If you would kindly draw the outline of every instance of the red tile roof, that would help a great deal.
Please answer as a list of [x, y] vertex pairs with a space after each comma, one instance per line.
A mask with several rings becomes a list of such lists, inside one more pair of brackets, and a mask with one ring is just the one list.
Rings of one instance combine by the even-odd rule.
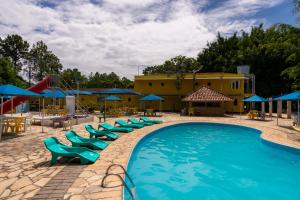
[[207, 87], [203, 86], [196, 91], [189, 95], [183, 99], [182, 100], [182, 101], [197, 102], [220, 102], [229, 101], [233, 101], [232, 99], [224, 95], [223, 94], [213, 90]]

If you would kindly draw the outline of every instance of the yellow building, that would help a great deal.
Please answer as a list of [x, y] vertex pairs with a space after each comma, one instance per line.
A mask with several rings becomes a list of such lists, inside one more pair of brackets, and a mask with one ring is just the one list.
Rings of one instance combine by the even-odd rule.
[[[164, 98], [162, 105], [162, 111], [179, 111], [185, 107], [185, 103], [181, 100], [189, 94], [193, 92], [198, 88], [202, 86], [206, 86], [227, 96], [234, 100], [231, 102], [226, 102], [224, 106], [225, 112], [240, 112], [243, 108], [243, 103], [241, 100], [246, 97], [251, 95], [254, 91], [254, 81], [253, 76], [245, 74], [239, 73], [199, 73], [195, 74], [184, 74], [178, 75], [174, 74], [164, 75], [145, 75], [135, 76], [134, 83], [134, 90], [141, 93], [145, 95], [152, 93], [160, 96]], [[158, 107], [154, 108], [158, 110]]]

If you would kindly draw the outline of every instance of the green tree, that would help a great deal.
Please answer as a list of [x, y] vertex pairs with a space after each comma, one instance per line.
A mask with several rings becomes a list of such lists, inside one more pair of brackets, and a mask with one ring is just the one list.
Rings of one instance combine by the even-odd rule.
[[62, 65], [58, 57], [50, 51], [49, 52], [47, 45], [42, 41], [40, 41], [35, 44], [34, 44], [29, 53], [29, 57], [30, 63], [32, 66], [32, 71], [29, 72], [29, 74], [32, 74], [33, 78], [37, 81], [42, 80], [45, 75], [50, 74], [58, 74], [62, 69]]
[[109, 74], [105, 73], [101, 74], [98, 72], [94, 73], [91, 73], [88, 77], [88, 79], [86, 85], [89, 88], [131, 88], [133, 84], [133, 82], [125, 77], [121, 78], [116, 74], [113, 72], [112, 72]]
[[159, 74], [174, 73], [179, 74], [193, 72], [199, 65], [199, 63], [193, 58], [188, 57], [184, 56], [178, 56], [176, 57], [171, 59], [164, 62], [164, 64], [160, 65], [151, 66], [146, 68], [143, 70], [143, 74], [147, 75], [148, 74]]
[[63, 70], [61, 74], [60, 73], [60, 77], [62, 84], [67, 84], [65, 85], [69, 86], [73, 88], [76, 88], [77, 86], [77, 81], [80, 85], [80, 87], [84, 87], [86, 86], [87, 78], [76, 68], [72, 69], [68, 68], [64, 70]]
[[0, 57], [0, 85], [3, 84], [11, 84], [19, 86], [24, 88], [26, 85], [26, 84], [17, 74], [16, 70], [14, 66], [10, 60], [9, 58]]
[[256, 78], [256, 93], [261, 95], [268, 96], [289, 92], [291, 89], [291, 85], [297, 85], [295, 77], [287, 74], [294, 72], [294, 70], [287, 71], [283, 73], [284, 70], [290, 67], [297, 66], [300, 60], [299, 54], [300, 34], [300, 29], [284, 24], [280, 24], [272, 26], [268, 29], [264, 30], [262, 25], [257, 27], [253, 27], [250, 33], [242, 32], [242, 36], [238, 37], [234, 35], [228, 38], [225, 38], [219, 35], [218, 36], [217, 40], [209, 44], [198, 56], [198, 62], [205, 66], [204, 71], [213, 71], [236, 72], [236, 65], [247, 64], [251, 66], [251, 73], [255, 74]]
[[197, 60], [199, 64], [204, 66], [203, 70], [207, 72], [224, 72], [222, 71], [230, 72], [234, 72], [236, 71], [235, 66], [241, 63], [241, 59], [238, 52], [239, 50], [239, 38], [238, 38], [236, 33], [235, 32], [232, 36], [228, 38], [224, 37], [219, 34], [217, 35], [217, 39], [213, 42], [207, 44], [207, 46], [203, 51], [199, 53]]
[[121, 80], [121, 83], [120, 88], [133, 88], [133, 81], [132, 81], [125, 77], [124, 76]]
[[17, 72], [21, 71], [24, 62], [27, 58], [29, 48], [29, 44], [26, 40], [25, 42], [22, 37], [18, 35], [8, 35], [6, 38], [2, 39], [0, 37], [0, 54], [1, 56], [10, 58]]

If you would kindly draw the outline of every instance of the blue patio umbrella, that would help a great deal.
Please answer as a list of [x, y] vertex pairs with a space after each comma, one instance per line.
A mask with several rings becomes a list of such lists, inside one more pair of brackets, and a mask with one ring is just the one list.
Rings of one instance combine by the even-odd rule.
[[2, 97], [7, 95], [8, 96], [40, 96], [39, 94], [25, 89], [23, 89], [13, 85], [8, 84], [6, 85], [1, 85], [0, 88], [0, 96], [2, 96]]
[[83, 90], [65, 90], [64, 92], [68, 95], [89, 95], [94, 94], [92, 92]]
[[47, 90], [43, 90], [41, 93], [41, 96], [45, 98], [65, 98], [66, 95], [65, 94], [61, 89], [45, 89]]
[[112, 96], [108, 96], [101, 99], [103, 101], [122, 101], [122, 99], [116, 96], [110, 95]]
[[104, 122], [106, 119], [106, 101], [122, 101], [122, 99], [116, 96], [113, 95], [105, 97], [99, 100], [104, 101]]
[[98, 91], [95, 91], [92, 93], [97, 94], [101, 94], [114, 95], [118, 94], [122, 95], [120, 94], [136, 95], [141, 95], [140, 93], [130, 89], [114, 88], [110, 88], [112, 89], [106, 89]]
[[5, 85], [1, 85], [0, 87], [1, 105], [1, 113], [0, 130], [0, 139], [1, 141], [2, 132], [2, 128], [3, 110], [3, 100], [4, 96], [37, 96], [41, 96], [38, 93], [32, 92], [28, 90], [23, 89], [13, 85], [9, 84]]
[[299, 125], [300, 117], [299, 119], [300, 115], [300, 90], [298, 91], [296, 91], [292, 93], [281, 96], [274, 99], [274, 100], [278, 101], [282, 100], [280, 101], [297, 101], [297, 108], [298, 106], [297, 113], [298, 117], [297, 118], [297, 122]]
[[300, 90], [289, 94], [287, 94], [273, 99], [276, 100], [281, 100], [285, 101], [286, 100], [295, 101], [299, 101], [300, 99]]
[[264, 103], [269, 101], [265, 98], [261, 97], [257, 95], [254, 95], [250, 97], [243, 100], [241, 101], [246, 102], [258, 102], [262, 103], [262, 111], [264, 114], [265, 110]]
[[265, 102], [269, 101], [265, 98], [255, 95], [253, 96], [252, 96], [241, 101], [246, 102]]
[[[66, 94], [63, 92], [64, 91], [58, 88], [54, 88], [56, 89], [49, 89], [43, 90], [41, 93], [42, 98], [43, 96], [42, 101], [42, 105], [43, 109], [42, 116], [42, 122], [44, 118], [44, 98], [48, 98], [57, 99], [55, 98], [61, 99], [65, 98]], [[44, 131], [43, 127], [43, 123], [41, 123], [42, 127], [42, 132], [44, 132], [43, 129]]]
[[165, 99], [161, 97], [154, 94], [150, 94], [148, 95], [143, 97], [138, 100], [143, 101], [160, 101]]
[[143, 97], [138, 100], [143, 101], [159, 101], [160, 102], [159, 109], [160, 111], [161, 109], [161, 101], [165, 99], [161, 97], [154, 94], [150, 94], [148, 95]]

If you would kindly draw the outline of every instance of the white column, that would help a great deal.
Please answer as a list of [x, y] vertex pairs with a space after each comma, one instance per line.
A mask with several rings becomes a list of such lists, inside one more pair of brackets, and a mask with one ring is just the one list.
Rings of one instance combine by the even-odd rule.
[[287, 101], [287, 119], [291, 119], [292, 108], [292, 104], [291, 101]]
[[265, 102], [262, 102], [261, 108], [261, 112], [264, 113], [265, 113]]
[[273, 109], [272, 111], [273, 105], [272, 98], [270, 98], [269, 101], [269, 114], [272, 118]]
[[280, 100], [278, 101], [277, 102], [277, 115], [278, 117], [282, 117], [282, 101]]
[[3, 112], [3, 96], [1, 96], [1, 114], [0, 118], [1, 116], [0, 121], [0, 141], [1, 141], [3, 130], [3, 117], [4, 119]]

